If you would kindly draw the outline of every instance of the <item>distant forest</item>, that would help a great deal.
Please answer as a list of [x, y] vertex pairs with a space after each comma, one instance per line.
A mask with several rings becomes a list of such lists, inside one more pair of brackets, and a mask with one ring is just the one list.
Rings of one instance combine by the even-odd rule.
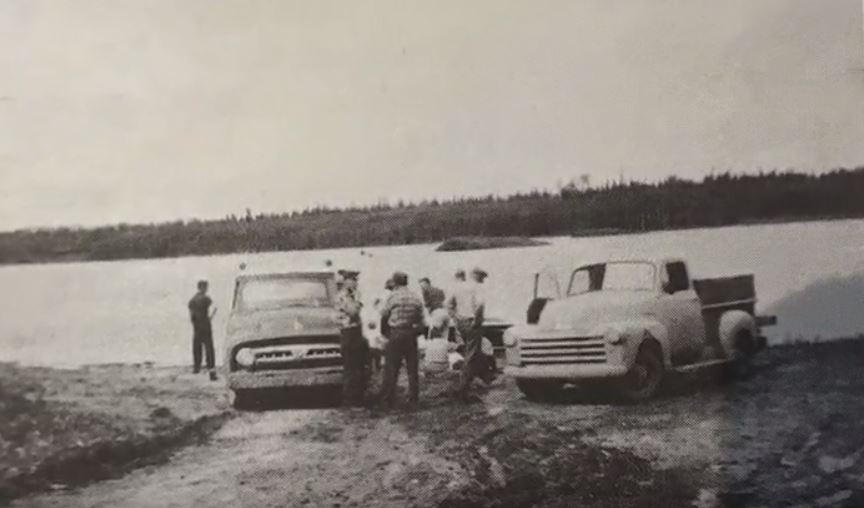
[[817, 175], [792, 172], [773, 172], [750, 175], [725, 173], [706, 177], [700, 182], [672, 177], [657, 183], [617, 182], [594, 188], [574, 181], [555, 191], [537, 191], [504, 197], [493, 196], [339, 209], [321, 207], [283, 214], [228, 216], [220, 220], [198, 220], [132, 225], [124, 224], [93, 228], [50, 228], [0, 233], [0, 263], [14, 263], [168, 257], [241, 252], [273, 251], [435, 242], [456, 236], [529, 236], [606, 234], [794, 220], [864, 217], [864, 167], [853, 170], [837, 170]]

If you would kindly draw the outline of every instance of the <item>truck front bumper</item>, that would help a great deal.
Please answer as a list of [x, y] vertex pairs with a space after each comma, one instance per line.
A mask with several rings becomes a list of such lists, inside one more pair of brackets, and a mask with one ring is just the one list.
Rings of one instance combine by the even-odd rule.
[[228, 388], [232, 390], [245, 389], [258, 389], [292, 387], [327, 386], [337, 386], [342, 384], [342, 367], [327, 367], [325, 368], [259, 371], [248, 371], [240, 370], [228, 373], [227, 378]]
[[570, 365], [556, 365], [506, 366], [504, 371], [506, 375], [519, 379], [549, 379], [572, 380], [605, 378], [620, 377], [627, 373], [627, 367], [623, 365], [596, 364], [574, 364]]

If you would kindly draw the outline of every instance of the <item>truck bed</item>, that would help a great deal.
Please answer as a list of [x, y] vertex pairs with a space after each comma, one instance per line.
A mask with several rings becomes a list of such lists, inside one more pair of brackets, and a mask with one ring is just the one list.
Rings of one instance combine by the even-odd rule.
[[754, 316], [756, 299], [754, 278], [752, 274], [735, 276], [705, 279], [693, 279], [693, 286], [702, 304], [702, 313], [705, 326], [706, 338], [709, 347], [706, 352], [710, 352], [707, 357], [703, 355], [702, 361], [709, 359], [721, 360], [726, 357], [720, 342], [719, 329], [720, 319], [724, 312], [735, 309], [744, 311]]
[[694, 290], [699, 297], [704, 309], [738, 307], [753, 314], [756, 298], [754, 276], [750, 274], [727, 277], [704, 279], [693, 279]]

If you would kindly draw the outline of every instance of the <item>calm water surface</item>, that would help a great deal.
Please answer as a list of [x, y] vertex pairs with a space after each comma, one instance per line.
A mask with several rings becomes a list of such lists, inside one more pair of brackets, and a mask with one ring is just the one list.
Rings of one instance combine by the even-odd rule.
[[186, 307], [199, 277], [211, 280], [211, 295], [219, 309], [213, 326], [219, 361], [233, 283], [241, 261], [256, 270], [320, 269], [328, 258], [337, 266], [353, 267], [361, 271], [360, 286], [366, 300], [372, 299], [394, 268], [409, 272], [413, 286], [419, 276], [427, 276], [446, 289], [456, 268], [480, 265], [489, 272], [489, 314], [520, 322], [532, 295], [533, 273], [544, 267], [562, 276], [578, 264], [615, 257], [647, 256], [652, 257], [679, 256], [689, 260], [694, 275], [707, 277], [755, 272], [761, 312], [777, 312], [782, 324], [768, 333], [771, 341], [856, 334], [864, 330], [864, 220], [736, 227], [591, 238], [551, 238], [549, 246], [437, 254], [434, 245], [379, 247], [346, 249], [129, 261], [0, 267], [0, 309], [0, 361], [66, 366], [91, 363], [152, 361], [164, 364], [184, 364], [190, 361], [191, 333]]

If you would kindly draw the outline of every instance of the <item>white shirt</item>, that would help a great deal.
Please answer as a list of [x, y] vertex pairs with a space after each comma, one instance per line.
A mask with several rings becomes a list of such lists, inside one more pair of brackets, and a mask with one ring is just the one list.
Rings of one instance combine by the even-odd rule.
[[465, 318], [468, 317], [474, 317], [479, 309], [485, 306], [485, 293], [482, 284], [474, 282], [466, 282], [456, 289], [453, 295], [455, 303], [455, 312], [456, 316]]
[[386, 340], [381, 334], [380, 326], [381, 316], [381, 311], [388, 298], [392, 291], [388, 290], [384, 290], [380, 296], [375, 299], [371, 305], [363, 306], [363, 315], [364, 333], [371, 347], [375, 349], [383, 349]]

